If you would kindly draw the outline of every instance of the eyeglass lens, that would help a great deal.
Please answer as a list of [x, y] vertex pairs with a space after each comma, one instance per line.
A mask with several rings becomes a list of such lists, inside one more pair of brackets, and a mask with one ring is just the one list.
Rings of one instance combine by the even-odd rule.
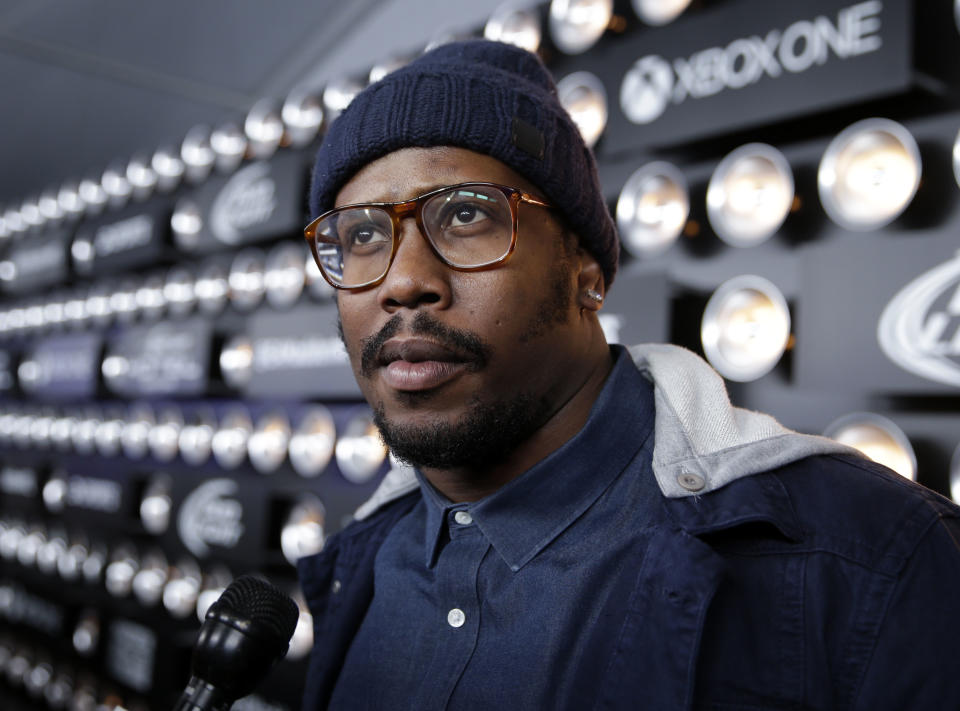
[[[427, 238], [441, 257], [451, 266], [468, 268], [485, 265], [501, 259], [509, 250], [513, 235], [513, 215], [508, 195], [496, 187], [476, 185], [462, 185], [430, 195], [420, 204], [422, 224]], [[344, 286], [362, 285], [380, 278], [389, 266], [393, 245], [393, 222], [389, 208], [369, 205], [345, 208], [331, 214], [316, 226], [317, 252], [321, 268], [335, 282]]]

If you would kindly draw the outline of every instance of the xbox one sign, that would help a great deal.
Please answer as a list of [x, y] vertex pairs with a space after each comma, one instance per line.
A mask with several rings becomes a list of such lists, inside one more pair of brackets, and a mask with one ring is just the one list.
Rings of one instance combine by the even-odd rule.
[[669, 106], [745, 88], [765, 78], [773, 79], [805, 73], [812, 68], [876, 52], [884, 45], [881, 36], [881, 14], [884, 8], [882, 0], [869, 0], [840, 9], [834, 18], [823, 14], [807, 19], [800, 19], [782, 28], [774, 28], [764, 33], [737, 38], [724, 46], [715, 46], [669, 60], [658, 54], [648, 54], [635, 61], [625, 75], [620, 90], [620, 104], [626, 118], [634, 124], [649, 124], [660, 118]]

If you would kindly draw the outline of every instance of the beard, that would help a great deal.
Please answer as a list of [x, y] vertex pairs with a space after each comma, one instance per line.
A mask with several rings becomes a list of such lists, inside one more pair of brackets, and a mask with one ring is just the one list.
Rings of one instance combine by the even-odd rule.
[[[481, 391], [472, 394], [463, 415], [451, 422], [437, 418], [434, 422], [415, 424], [387, 417], [383, 403], [370, 402], [374, 412], [374, 421], [385, 444], [399, 461], [421, 468], [450, 469], [465, 467], [488, 467], [499, 463], [539, 429], [553, 413], [554, 407], [546, 395], [519, 391], [498, 400], [483, 399]], [[521, 344], [535, 340], [554, 327], [568, 322], [573, 298], [570, 288], [571, 263], [564, 258], [554, 271], [541, 300], [518, 340]], [[470, 358], [469, 368], [481, 370], [495, 354], [491, 345], [469, 330], [446, 326], [424, 311], [418, 311], [408, 326], [413, 335], [426, 335]], [[361, 342], [357, 377], [369, 377], [375, 370], [380, 349], [403, 325], [403, 319], [396, 314], [377, 333]], [[402, 396], [411, 405], [420, 403], [427, 408], [431, 393], [407, 393]], [[343, 339], [342, 323], [338, 320], [340, 334]]]
[[374, 420], [385, 443], [399, 460], [417, 467], [448, 469], [471, 466], [487, 467], [497, 464], [537, 430], [551, 413], [550, 405], [544, 398], [538, 399], [527, 393], [520, 393], [509, 399], [499, 402], [482, 402], [477, 395], [472, 398], [465, 414], [453, 422], [438, 421], [433, 423], [416, 425], [390, 420], [385, 415], [382, 403], [374, 411]]

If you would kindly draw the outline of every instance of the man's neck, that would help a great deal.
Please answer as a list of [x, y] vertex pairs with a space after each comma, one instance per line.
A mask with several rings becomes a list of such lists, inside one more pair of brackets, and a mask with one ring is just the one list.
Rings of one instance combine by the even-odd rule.
[[431, 485], [452, 502], [476, 501], [493, 493], [529, 469], [563, 445], [579, 432], [587, 421], [592, 407], [599, 395], [613, 366], [614, 359], [608, 348], [604, 345], [605, 352], [594, 360], [592, 366], [583, 373], [580, 386], [575, 389], [572, 396], [550, 415], [543, 425], [495, 465], [484, 464], [446, 469], [421, 468], [422, 472]]

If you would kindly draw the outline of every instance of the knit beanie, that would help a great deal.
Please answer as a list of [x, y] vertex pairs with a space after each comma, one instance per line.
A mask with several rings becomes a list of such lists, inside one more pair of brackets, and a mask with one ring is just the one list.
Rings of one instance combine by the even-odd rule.
[[365, 165], [382, 156], [405, 147], [456, 146], [490, 156], [509, 166], [542, 191], [602, 267], [607, 287], [612, 283], [617, 268], [619, 248], [615, 227], [601, 191], [595, 160], [559, 99], [551, 75], [536, 55], [508, 44], [481, 40], [448, 43], [428, 52], [360, 92], [332, 124], [318, 152], [311, 185], [309, 207], [314, 217], [332, 208], [335, 196], [346, 182]]

